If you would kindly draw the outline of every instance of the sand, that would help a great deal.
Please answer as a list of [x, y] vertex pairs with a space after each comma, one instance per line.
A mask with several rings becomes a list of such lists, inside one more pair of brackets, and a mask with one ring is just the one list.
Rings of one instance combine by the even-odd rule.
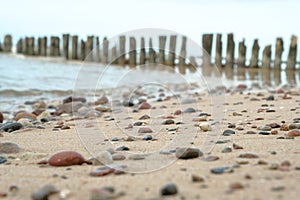
[[[300, 166], [300, 136], [293, 139], [276, 139], [280, 137], [285, 138], [288, 131], [281, 131], [278, 127], [271, 130], [279, 130], [277, 135], [260, 135], [254, 125], [258, 127], [273, 123], [281, 125], [283, 120], [287, 124], [293, 123], [294, 119], [299, 117], [299, 96], [291, 94], [291, 99], [283, 99], [284, 94], [274, 93], [275, 101], [267, 101], [265, 98], [271, 95], [268, 91], [258, 93], [244, 91], [242, 95], [238, 92], [228, 93], [224, 96], [226, 101], [224, 106], [216, 107], [212, 106], [212, 99], [207, 95], [197, 95], [197, 103], [183, 105], [187, 107], [197, 107], [197, 113], [184, 113], [180, 115], [172, 115], [176, 110], [181, 109], [181, 105], [176, 98], [160, 102], [149, 102], [157, 109], [145, 110], [133, 113], [133, 108], [125, 108], [118, 113], [105, 112], [102, 116], [95, 119], [67, 120], [72, 117], [65, 116], [64, 120], [71, 128], [66, 130], [52, 131], [56, 121], [44, 124], [45, 129], [27, 129], [9, 133], [3, 132], [0, 141], [17, 143], [22, 149], [20, 153], [3, 155], [9, 157], [7, 163], [0, 165], [0, 192], [8, 195], [2, 199], [30, 199], [33, 192], [47, 184], [52, 184], [62, 192], [49, 196], [49, 199], [90, 199], [92, 189], [108, 186], [113, 186], [116, 193], [123, 192], [124, 195], [116, 199], [276, 199], [298, 199], [300, 188], [300, 170], [294, 169]], [[198, 127], [200, 122], [193, 121], [193, 118], [197, 118], [200, 112], [212, 113], [207, 119], [207, 124], [215, 121], [213, 113], [218, 113], [224, 118], [223, 124], [216, 126], [220, 131], [213, 130], [218, 135], [211, 137], [213, 143], [208, 147], [213, 149], [209, 154], [205, 151], [203, 156], [187, 160], [177, 159], [173, 154], [156, 156], [161, 161], [147, 161], [148, 157], [144, 160], [118, 161], [115, 163], [133, 165], [125, 174], [111, 174], [101, 177], [91, 177], [89, 173], [99, 167], [85, 164], [76, 166], [58, 167], [36, 164], [44, 158], [31, 158], [27, 160], [22, 159], [22, 155], [26, 152], [44, 153], [46, 159], [59, 150], [73, 150], [78, 152], [86, 158], [92, 157], [96, 152], [109, 147], [116, 148], [124, 145], [130, 148], [130, 152], [154, 153], [169, 147], [176, 147], [176, 136], [186, 134], [187, 141], [192, 141], [191, 147], [205, 149], [203, 145], [211, 131], [205, 132]], [[130, 142], [122, 141], [110, 142], [113, 137], [126, 138], [125, 131], [138, 137], [143, 135], [137, 134], [139, 126], [128, 130], [124, 128], [129, 124], [138, 121], [149, 122], [147, 126], [155, 130], [152, 136], [158, 140], [152, 141], [139, 140]], [[216, 174], [210, 173], [212, 168], [237, 165], [237, 161], [249, 161], [233, 169], [233, 173]], [[161, 196], [160, 189], [168, 183], [176, 183], [178, 194], [167, 197]], [[187, 125], [160, 125], [164, 120], [162, 116], [174, 116], [174, 122], [187, 121]], [[289, 161], [292, 165], [285, 170], [273, 170], [269, 167], [275, 163], [279, 165], [284, 161]], [[144, 172], [142, 167], [134, 174], [134, 167], [145, 164], [150, 165], [154, 162], [150, 172]], [[225, 147], [232, 147], [233, 143], [240, 145], [244, 149], [234, 149], [228, 153], [221, 153]], [[250, 152], [258, 156], [258, 158], [246, 159], [239, 158], [240, 154]], [[222, 136], [222, 131], [230, 128], [236, 132], [229, 136]], [[192, 182], [192, 175], [197, 175], [204, 178], [204, 182]], [[206, 161], [202, 158], [209, 156], [219, 156], [220, 159], [215, 161]], [[230, 184], [237, 183], [242, 185], [243, 189], [231, 189]], [[257, 112], [259, 108], [272, 108], [275, 112]], [[137, 120], [144, 114], [148, 114], [153, 120]], [[173, 134], [166, 130], [175, 127], [180, 127], [178, 131]], [[229, 123], [233, 123], [243, 131], [227, 127]], [[14, 185], [20, 189], [15, 193], [11, 192], [9, 188]], [[219, 140], [231, 140], [223, 144], [214, 144]], [[105, 116], [114, 117], [114, 121], [105, 121]], [[258, 134], [245, 134], [251, 130], [256, 131]], [[265, 161], [267, 165], [259, 165], [258, 161]], [[240, 113], [242, 116], [233, 116], [234, 112]], [[225, 108], [226, 114], [220, 114]], [[254, 120], [259, 117], [264, 120]], [[99, 136], [94, 134], [95, 132], [99, 132]], [[196, 138], [189, 138], [195, 134]], [[266, 103], [268, 107], [261, 106]], [[110, 141], [104, 141], [105, 137]], [[89, 131], [92, 135], [88, 136]], [[165, 109], [161, 108], [163, 104]]]

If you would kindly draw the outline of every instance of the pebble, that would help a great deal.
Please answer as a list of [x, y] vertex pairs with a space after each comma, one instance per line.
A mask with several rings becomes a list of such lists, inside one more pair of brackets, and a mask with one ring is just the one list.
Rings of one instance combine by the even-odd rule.
[[216, 141], [216, 144], [222, 144], [230, 142], [230, 140], [220, 140]]
[[45, 111], [43, 112], [39, 115], [38, 115], [36, 119], [39, 121], [44, 122], [48, 122], [51, 118], [51, 113], [49, 111]]
[[233, 149], [239, 150], [237, 149], [243, 149], [243, 147], [235, 143], [233, 143]]
[[173, 183], [168, 183], [168, 184], [164, 186], [161, 190], [161, 195], [163, 196], [174, 195], [178, 193], [178, 191], [177, 186]]
[[165, 120], [162, 124], [164, 125], [168, 125], [175, 124], [175, 121], [171, 119], [169, 119]]
[[3, 156], [0, 156], [0, 164], [3, 164], [7, 162], [7, 158]]
[[115, 137], [110, 140], [112, 141], [119, 141], [119, 138], [117, 137]]
[[281, 191], [285, 190], [285, 186], [275, 186], [271, 188], [271, 191]]
[[240, 158], [258, 158], [258, 155], [251, 153], [242, 153], [244, 154], [240, 154], [239, 157]]
[[135, 141], [137, 139], [133, 136], [129, 136], [124, 140], [127, 141]]
[[138, 109], [142, 110], [143, 109], [151, 109], [151, 105], [150, 104], [146, 102], [142, 102], [138, 107]]
[[260, 131], [259, 134], [262, 135], [270, 135], [270, 132], [264, 131]]
[[129, 151], [130, 149], [129, 148], [125, 146], [120, 146], [122, 147], [119, 147], [115, 150], [118, 151]]
[[229, 173], [233, 172], [233, 169], [229, 167], [222, 167], [218, 168], [212, 168], [210, 171], [212, 172], [210, 173], [217, 174]]
[[111, 154], [107, 151], [102, 151], [96, 155], [92, 162], [94, 166], [95, 165], [106, 165], [111, 164], [113, 163], [113, 159]]
[[95, 110], [101, 112], [111, 112], [111, 108], [106, 106], [100, 105], [102, 106], [99, 106], [95, 107]]
[[242, 116], [242, 113], [237, 112], [233, 112], [233, 116]]
[[269, 168], [271, 170], [277, 170], [279, 166], [277, 163], [272, 163]]
[[280, 128], [280, 131], [289, 131], [289, 128], [287, 124], [282, 124]]
[[54, 166], [64, 166], [79, 165], [83, 164], [85, 161], [85, 160], [82, 155], [74, 151], [60, 151], [51, 156], [48, 161], [49, 165]]
[[8, 142], [3, 142], [5, 143], [0, 143], [0, 153], [3, 154], [18, 153], [20, 152], [20, 148], [17, 144]]
[[205, 161], [210, 161], [208, 162], [212, 161], [215, 161], [221, 159], [217, 156], [208, 156], [202, 159]]
[[31, 195], [32, 200], [47, 200], [50, 195], [54, 194], [59, 192], [59, 191], [55, 186], [51, 185], [46, 185], [44, 186], [33, 193]]
[[113, 154], [112, 157], [112, 159], [116, 161], [123, 160], [127, 159], [126, 158], [126, 156], [125, 155], [116, 153], [117, 154]]
[[142, 126], [143, 124], [143, 122], [139, 121], [135, 122], [134, 122], [133, 126]]
[[265, 99], [268, 101], [274, 101], [275, 99], [276, 98], [272, 95], [269, 96]]
[[290, 131], [286, 134], [286, 136], [291, 137], [296, 137], [300, 136], [300, 131], [298, 129], [294, 129]]
[[188, 147], [186, 148], [178, 148], [177, 147], [176, 152], [175, 154], [177, 158], [182, 159], [189, 159], [196, 158], [203, 155], [203, 153], [199, 150], [201, 149], [196, 148], [192, 148]]
[[25, 118], [32, 120], [35, 120], [36, 119], [36, 115], [26, 112], [21, 112], [17, 114], [14, 119], [15, 121], [19, 121], [20, 119]]
[[249, 161], [248, 160], [240, 159], [242, 160], [237, 160], [236, 163], [240, 165], [250, 164], [249, 163]]
[[4, 119], [4, 117], [1, 111], [0, 114], [0, 123], [3, 123]]
[[190, 107], [188, 108], [187, 108], [182, 112], [187, 113], [195, 113], [196, 111], [194, 108]]
[[235, 131], [228, 129], [226, 130], [221, 134], [224, 136], [230, 136], [231, 134], [235, 134]]
[[263, 160], [259, 160], [257, 164], [260, 165], [267, 165], [269, 163]]
[[223, 148], [221, 152], [223, 153], [227, 153], [232, 152], [232, 148], [230, 147], [227, 147]]
[[290, 125], [289, 123], [289, 127], [288, 125], [289, 130], [296, 129], [300, 129], [300, 123], [291, 123]]
[[239, 182], [233, 182], [235, 183], [231, 183], [229, 187], [231, 190], [239, 190], [244, 188], [243, 184], [242, 184]]
[[101, 105], [106, 104], [110, 101], [109, 100], [105, 95], [103, 96], [96, 101], [95, 104], [96, 105]]
[[150, 116], [148, 115], [144, 115], [140, 117], [139, 120], [143, 120], [150, 119]]
[[246, 134], [257, 134], [257, 132], [253, 131], [247, 131]]
[[152, 140], [153, 138], [151, 135], [147, 135], [143, 137], [143, 140], [149, 141], [147, 140]]
[[176, 110], [174, 113], [174, 115], [179, 115], [183, 112], [180, 110]]
[[15, 122], [9, 122], [5, 123], [1, 125], [0, 126], [0, 131], [11, 132], [21, 129], [23, 126], [21, 123]]
[[150, 128], [146, 127], [141, 127], [143, 128], [139, 128], [138, 133], [151, 133], [154, 131]]
[[204, 178], [198, 175], [193, 174], [192, 177], [192, 182], [203, 182], [206, 180]]
[[278, 134], [278, 130], [272, 130], [271, 133], [273, 135], [277, 135]]
[[90, 173], [89, 175], [93, 177], [95, 177], [104, 176], [112, 173], [116, 170], [115, 169], [105, 166], [103, 167], [101, 167], [96, 169], [91, 172]]
[[236, 125], [231, 123], [229, 125], [228, 123], [228, 128], [236, 128]]
[[64, 113], [68, 113], [69, 114], [75, 112], [77, 112], [84, 104], [79, 101], [75, 101], [77, 102], [64, 103], [66, 104], [59, 105], [58, 110]]
[[272, 128], [269, 126], [261, 126], [257, 128], [258, 130], [265, 131], [271, 131]]
[[210, 125], [208, 124], [210, 123], [200, 123], [199, 127], [200, 127], [201, 130], [207, 132], [205, 131], [209, 131], [212, 130]]
[[127, 159], [132, 160], [144, 160], [145, 158], [145, 156], [140, 154], [133, 154], [127, 157], [129, 158]]
[[285, 166], [290, 167], [291, 165], [290, 161], [286, 160], [287, 161], [283, 161], [281, 164], [281, 166]]

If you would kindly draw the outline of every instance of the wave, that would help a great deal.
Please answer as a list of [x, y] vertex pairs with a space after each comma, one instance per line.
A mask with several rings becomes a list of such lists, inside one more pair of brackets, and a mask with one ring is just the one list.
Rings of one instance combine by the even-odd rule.
[[43, 95], [48, 96], [64, 96], [72, 94], [73, 92], [72, 90], [68, 90], [64, 91], [60, 90], [40, 90], [36, 89], [24, 90], [5, 89], [4, 90], [0, 90], [0, 96], [1, 98], [14, 97], [18, 97], [35, 96], [41, 96]]

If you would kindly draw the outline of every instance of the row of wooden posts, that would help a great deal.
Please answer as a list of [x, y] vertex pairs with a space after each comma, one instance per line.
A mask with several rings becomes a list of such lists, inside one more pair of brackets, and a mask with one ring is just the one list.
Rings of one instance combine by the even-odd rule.
[[[19, 39], [16, 45], [16, 53], [33, 56], [63, 56], [68, 60], [85, 60], [97, 62], [116, 64], [123, 66], [127, 64], [131, 66], [142, 65], [148, 63], [157, 63], [170, 66], [176, 66], [174, 65], [184, 66], [188, 65], [199, 66], [196, 62], [196, 58], [192, 56], [186, 59], [187, 54], [186, 50], [187, 38], [183, 35], [180, 52], [176, 54], [176, 45], [177, 35], [170, 35], [170, 43], [168, 51], [168, 55], [165, 55], [167, 36], [159, 36], [159, 48], [156, 53], [152, 43], [152, 38], [149, 38], [149, 48], [146, 52], [145, 43], [145, 38], [141, 37], [140, 48], [137, 48], [135, 37], [129, 37], [129, 51], [126, 50], [126, 36], [119, 36], [119, 43], [118, 47], [114, 45], [110, 50], [109, 47], [109, 40], [105, 37], [102, 42], [102, 49], [100, 45], [99, 37], [95, 36], [88, 36], [87, 40], [79, 39], [78, 35], [62, 34], [62, 49], [61, 46], [61, 41], [60, 37], [54, 36], [50, 36], [50, 44], [48, 47], [48, 37], [39, 37], [37, 40], [33, 37], [27, 37]], [[275, 46], [275, 58], [271, 60], [272, 50], [271, 45], [267, 45], [262, 52], [262, 57], [261, 62], [259, 59], [260, 47], [257, 39], [255, 39], [252, 48], [252, 52], [249, 65], [246, 65], [246, 54], [247, 48], [244, 40], [238, 43], [238, 56], [236, 60], [235, 55], [235, 43], [233, 33], [227, 34], [227, 45], [224, 59], [223, 55], [222, 34], [216, 34], [215, 51], [214, 59], [212, 59], [213, 42], [214, 34], [203, 34], [202, 39], [203, 55], [201, 56], [202, 60], [202, 66], [208, 66], [214, 64], [220, 67], [233, 68], [235, 65], [240, 67], [276, 69], [280, 70], [284, 62], [286, 65], [286, 69], [296, 69], [297, 59], [297, 37], [293, 35], [291, 39], [287, 60], [283, 62], [282, 55], [284, 50], [282, 38], [277, 38]], [[0, 44], [0, 51], [7, 52], [12, 52], [13, 42], [11, 35], [5, 35], [3, 45]], [[126, 56], [127, 51], [129, 56], [128, 60]]]

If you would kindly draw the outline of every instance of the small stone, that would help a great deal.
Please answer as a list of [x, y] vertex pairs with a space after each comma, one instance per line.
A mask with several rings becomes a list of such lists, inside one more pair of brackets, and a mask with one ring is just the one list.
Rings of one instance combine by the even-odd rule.
[[137, 139], [133, 136], [129, 136], [124, 140], [127, 141], [135, 141]]
[[17, 121], [18, 121], [23, 118], [26, 118], [31, 120], [35, 120], [36, 119], [36, 115], [26, 112], [20, 112], [22, 113], [18, 113], [15, 117], [14, 120]]
[[125, 146], [120, 146], [122, 147], [119, 147], [115, 150], [118, 151], [129, 151], [130, 149], [129, 148]]
[[244, 188], [243, 184], [242, 184], [238, 182], [234, 182], [236, 183], [231, 183], [229, 187], [231, 190], [237, 190], [244, 189]]
[[96, 107], [98, 105], [100, 105], [107, 104], [109, 101], [109, 99], [105, 96], [103, 96], [95, 102]]
[[44, 186], [33, 193], [32, 194], [31, 196], [32, 200], [47, 200], [50, 195], [54, 194], [59, 192], [59, 191], [55, 186], [51, 185], [46, 185]]
[[217, 156], [208, 156], [202, 159], [205, 161], [209, 161], [208, 162], [219, 160], [219, 157]]
[[115, 142], [121, 140], [117, 137], [115, 137], [110, 140]]
[[271, 188], [271, 191], [281, 191], [285, 190], [285, 186], [275, 186]]
[[210, 127], [209, 123], [200, 123], [200, 125], [199, 126], [202, 131], [207, 132], [205, 131], [210, 131], [211, 129], [211, 125]]
[[8, 142], [3, 142], [5, 143], [0, 143], [0, 153], [3, 154], [18, 153], [20, 152], [20, 148], [17, 144]]
[[3, 156], [0, 156], [0, 164], [3, 164], [7, 162], [7, 158]]
[[230, 142], [230, 140], [220, 140], [216, 141], [216, 144], [222, 144]]
[[271, 131], [272, 128], [269, 126], [261, 126], [257, 128], [258, 130], [265, 131]]
[[255, 118], [255, 120], [264, 120], [264, 118], [262, 117], [259, 117]]
[[264, 131], [260, 131], [259, 134], [262, 135], [270, 135], [270, 132]]
[[24, 127], [23, 126], [21, 123], [15, 122], [6, 122], [8, 123], [1, 124], [0, 127], [0, 131], [11, 132], [18, 130]]
[[233, 111], [233, 116], [242, 116], [242, 113], [234, 112]]
[[227, 147], [223, 148], [221, 152], [224, 153], [228, 153], [232, 152], [232, 148], [230, 147]]
[[101, 105], [96, 107], [95, 106], [95, 110], [101, 112], [111, 112], [111, 108], [106, 106]]
[[104, 188], [96, 188], [91, 190], [91, 195], [90, 200], [110, 200], [115, 198], [114, 191], [115, 190], [112, 190]]
[[259, 160], [257, 164], [260, 165], [267, 165], [269, 163], [263, 160]]
[[123, 160], [127, 159], [126, 158], [126, 156], [125, 155], [116, 153], [117, 154], [113, 154], [112, 157], [112, 159], [116, 161]]
[[143, 120], [150, 119], [150, 116], [148, 115], [144, 115], [140, 117], [139, 120]]
[[165, 120], [162, 124], [164, 125], [168, 125], [175, 124], [175, 121], [171, 119], [169, 119]]
[[286, 134], [286, 136], [291, 137], [296, 137], [300, 136], [300, 131], [298, 129], [294, 129], [290, 131]]
[[291, 165], [290, 161], [286, 160], [287, 161], [283, 161], [281, 164], [281, 166], [283, 166], [290, 167]]
[[248, 174], [246, 174], [245, 177], [245, 179], [249, 179], [248, 180], [252, 179], [252, 176]]
[[258, 158], [258, 155], [251, 153], [242, 153], [244, 154], [240, 154], [239, 157], [240, 158]]
[[234, 124], [230, 124], [229, 123], [228, 128], [234, 128], [232, 129], [236, 128], [236, 125]]
[[242, 159], [244, 160], [237, 160], [236, 163], [240, 165], [250, 164], [249, 163], [249, 161], [247, 160]]
[[231, 134], [235, 134], [235, 131], [228, 129], [226, 130], [221, 134], [224, 136], [230, 136]]
[[104, 176], [112, 173], [116, 170], [115, 169], [105, 166], [103, 167], [101, 167], [96, 169], [91, 172], [90, 173], [89, 175], [93, 177], [95, 177]]
[[265, 99], [268, 101], [274, 101], [275, 99], [276, 98], [272, 95], [269, 96]]
[[243, 147], [234, 143], [233, 144], [233, 149], [239, 150], [237, 149], [243, 149]]
[[203, 155], [203, 153], [199, 150], [201, 149], [196, 148], [192, 148], [188, 147], [186, 148], [177, 148], [176, 150], [176, 154], [175, 154], [177, 158], [182, 159], [189, 159], [196, 158]]
[[133, 126], [142, 126], [144, 123], [140, 121], [136, 121], [138, 122], [134, 122]]
[[163, 196], [174, 195], [178, 193], [177, 187], [174, 183], [170, 183], [166, 185], [161, 189], [161, 195]]
[[146, 102], [142, 102], [138, 107], [138, 109], [142, 110], [143, 109], [151, 109], [151, 105], [150, 104]]
[[147, 136], [143, 137], [143, 140], [149, 141], [147, 140], [152, 140], [154, 138], [150, 135], [145, 135]]
[[209, 171], [211, 171], [211, 173], [216, 174], [220, 174], [232, 172], [232, 169], [229, 167], [222, 167], [218, 168], [213, 168]]
[[272, 130], [271, 133], [273, 135], [277, 135], [278, 133], [278, 131], [276, 130]]
[[290, 124], [289, 124], [288, 128], [289, 126], [289, 130], [296, 129], [300, 129], [300, 123], [292, 123]]
[[174, 115], [179, 115], [183, 112], [180, 110], [176, 110], [174, 113]]
[[257, 134], [257, 132], [253, 131], [247, 131], [246, 134]]
[[145, 158], [145, 156], [140, 154], [130, 154], [132, 155], [128, 156], [128, 159], [131, 160], [144, 160]]
[[64, 166], [79, 165], [83, 164], [85, 161], [85, 160], [82, 155], [74, 151], [60, 151], [51, 156], [48, 161], [49, 165], [54, 166]]
[[247, 85], [243, 84], [238, 84], [240, 85], [237, 85], [236, 89], [239, 90], [243, 90], [247, 89]]
[[73, 102], [78, 102], [85, 103], [86, 101], [87, 100], [83, 97], [75, 97], [69, 96], [71, 97], [68, 97], [63, 100], [63, 104], [65, 104]]
[[272, 163], [269, 168], [271, 170], [277, 170], [279, 167], [280, 166], [276, 163]]
[[282, 124], [280, 128], [280, 131], [289, 131], [289, 128], [287, 124]]
[[196, 111], [194, 108], [190, 107], [188, 108], [187, 108], [182, 112], [187, 113], [195, 113]]
[[12, 185], [9, 187], [9, 191], [14, 194], [15, 194], [19, 191], [19, 187], [16, 185]]
[[192, 176], [192, 182], [203, 182], [206, 180], [202, 177], [194, 174]]
[[138, 133], [152, 133], [153, 131], [153, 130], [147, 127], [141, 127], [143, 128], [139, 128]]

